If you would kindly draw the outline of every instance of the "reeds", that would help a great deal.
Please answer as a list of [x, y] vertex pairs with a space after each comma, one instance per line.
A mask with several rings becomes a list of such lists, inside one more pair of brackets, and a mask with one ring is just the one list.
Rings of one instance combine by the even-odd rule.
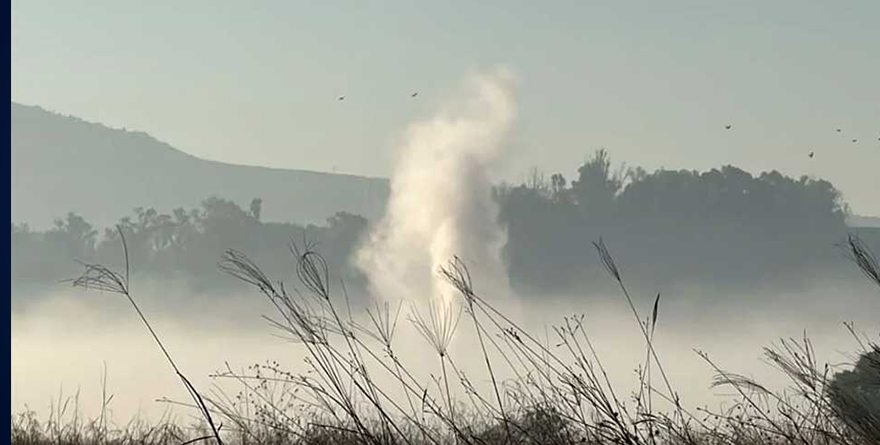
[[[628, 395], [615, 388], [585, 326], [589, 321], [583, 314], [567, 317], [553, 329], [554, 342], [538, 340], [476, 291], [466, 264], [456, 257], [438, 272], [460, 296], [459, 303], [427, 301], [427, 313], [414, 308], [408, 318], [440, 361], [439, 374], [427, 379], [416, 374], [414, 366], [396, 352], [394, 339], [403, 304], [375, 303], [366, 313], [365, 323], [340, 310], [340, 296], [333, 296], [326, 263], [311, 244], [290, 245], [301, 292], [269, 279], [256, 264], [239, 252], [227, 251], [220, 263], [221, 270], [250, 284], [275, 308], [275, 315], [265, 319], [305, 349], [305, 370], [289, 371], [273, 361], [235, 373], [229, 366], [215, 377], [239, 383], [241, 390], [233, 396], [221, 392], [207, 399], [192, 389], [193, 407], [201, 411], [211, 440], [258, 444], [476, 444], [628, 444], [633, 445], [732, 444], [866, 445], [880, 443], [880, 417], [861, 390], [835, 384], [834, 369], [819, 363], [809, 339], [785, 339], [765, 349], [765, 358], [790, 379], [790, 387], [778, 393], [745, 376], [725, 370], [705, 353], [697, 351], [715, 373], [714, 385], [732, 387], [738, 392], [733, 407], [720, 411], [685, 409], [662, 365], [661, 356], [654, 343], [662, 310], [659, 293], [648, 310], [640, 312], [610, 251], [602, 241], [594, 243], [601, 261], [617, 284], [644, 341], [644, 361], [635, 375], [639, 389]], [[117, 442], [111, 428], [97, 426], [93, 435], [72, 435], [55, 426], [40, 425], [31, 415], [13, 417], [13, 443], [163, 443], [144, 435]], [[130, 296], [127, 277], [96, 265], [86, 265], [86, 274], [75, 284], [125, 294], [187, 387], [191, 388]], [[480, 380], [490, 382], [481, 388], [454, 361], [455, 339], [463, 313], [473, 326], [474, 348], [486, 365]], [[868, 249], [852, 236], [847, 244], [850, 256], [869, 278], [876, 277], [876, 261]], [[863, 341], [861, 369], [880, 374], [880, 347]], [[215, 417], [227, 425], [222, 436], [212, 422]], [[660, 377], [659, 386], [651, 380], [655, 371]], [[199, 441], [206, 437], [189, 433]]]
[[861, 239], [857, 234], [852, 233], [848, 234], [846, 243], [840, 246], [845, 256], [857, 265], [864, 275], [870, 279], [874, 283], [880, 286], [880, 266], [874, 254], [866, 244]]
[[194, 439], [198, 441], [213, 438], [218, 445], [222, 445], [222, 439], [219, 433], [221, 426], [216, 424], [203, 397], [179, 368], [134, 299], [130, 291], [129, 261], [127, 244], [121, 226], [116, 226], [122, 243], [125, 271], [125, 276], [117, 273], [102, 265], [83, 263], [84, 271], [82, 275], [72, 281], [74, 286], [89, 289], [94, 289], [124, 295], [137, 314], [177, 376], [183, 384], [211, 431], [210, 435]]

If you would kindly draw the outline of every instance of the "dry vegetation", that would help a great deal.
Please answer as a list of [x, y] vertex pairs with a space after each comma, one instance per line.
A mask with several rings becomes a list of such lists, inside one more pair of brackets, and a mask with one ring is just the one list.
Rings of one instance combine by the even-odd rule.
[[[13, 416], [11, 441], [15, 444], [175, 444], [199, 442], [254, 444], [552, 444], [880, 444], [880, 347], [874, 342], [863, 340], [849, 327], [861, 348], [857, 371], [865, 375], [848, 383], [835, 378], [835, 370], [819, 362], [808, 338], [783, 340], [765, 350], [766, 359], [791, 379], [789, 388], [775, 393], [758, 382], [718, 367], [707, 353], [697, 351], [715, 374], [714, 385], [732, 387], [739, 396], [722, 411], [690, 410], [683, 406], [652, 344], [656, 325], [663, 312], [659, 294], [650, 313], [642, 315], [633, 302], [621, 273], [602, 241], [595, 245], [604, 266], [618, 286], [645, 341], [645, 355], [637, 370], [638, 390], [626, 395], [611, 385], [602, 360], [585, 331], [582, 316], [566, 317], [554, 330], [555, 340], [552, 346], [522, 329], [475, 290], [466, 265], [456, 257], [438, 273], [459, 292], [455, 307], [436, 303], [401, 320], [402, 307], [378, 303], [368, 313], [367, 322], [357, 322], [346, 309], [344, 285], [339, 295], [332, 295], [328, 266], [309, 244], [291, 247], [302, 292], [289, 291], [282, 282], [271, 281], [247, 256], [229, 250], [219, 264], [222, 270], [254, 286], [277, 310], [269, 321], [304, 346], [306, 370], [291, 372], [272, 362], [238, 373], [229, 368], [215, 376], [240, 384], [239, 394], [200, 394], [178, 368], [145, 318], [141, 318], [193, 399], [185, 405], [199, 410], [203, 423], [187, 429], [170, 418], [149, 426], [141, 421], [114, 427], [104, 415], [85, 423], [75, 411], [76, 399], [60, 400], [50, 419], [41, 423], [31, 412]], [[395, 331], [404, 322], [412, 323], [435, 353], [439, 372], [429, 380], [417, 378], [395, 348]], [[447, 352], [458, 328], [466, 324], [472, 327], [485, 375], [467, 376]], [[86, 265], [85, 273], [73, 284], [120, 293], [137, 309], [129, 290], [127, 273], [120, 274], [98, 265]], [[877, 259], [855, 236], [843, 248], [859, 268], [880, 287]], [[479, 389], [476, 381], [491, 382]]]

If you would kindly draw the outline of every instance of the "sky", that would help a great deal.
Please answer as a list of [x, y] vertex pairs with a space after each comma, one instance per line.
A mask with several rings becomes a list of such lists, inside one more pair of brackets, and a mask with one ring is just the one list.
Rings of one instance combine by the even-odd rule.
[[507, 180], [521, 179], [531, 167], [574, 177], [577, 166], [596, 149], [606, 148], [614, 161], [647, 168], [706, 169], [731, 163], [754, 173], [774, 169], [796, 177], [805, 174], [828, 179], [840, 189], [855, 213], [880, 216], [880, 2], [872, 0], [843, 2], [795, 0], [729, 2], [669, 1], [563, 2], [305, 2], [285, 1], [241, 2], [17, 1], [12, 1], [11, 62], [11, 100], [118, 127], [144, 131], [195, 156], [226, 162], [377, 176], [390, 175], [401, 131], [438, 108], [468, 73], [503, 66], [516, 76], [517, 117], [496, 174]]

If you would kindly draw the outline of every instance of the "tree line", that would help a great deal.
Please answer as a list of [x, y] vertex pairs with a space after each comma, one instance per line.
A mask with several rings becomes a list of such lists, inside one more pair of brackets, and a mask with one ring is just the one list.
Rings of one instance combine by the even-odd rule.
[[105, 264], [119, 269], [124, 261], [119, 232], [125, 236], [132, 273], [136, 275], [167, 279], [183, 279], [198, 290], [217, 291], [237, 287], [237, 281], [217, 272], [217, 263], [225, 249], [235, 249], [246, 253], [274, 276], [288, 276], [290, 272], [290, 241], [316, 243], [327, 259], [329, 267], [337, 277], [356, 285], [364, 279], [347, 261], [367, 227], [367, 219], [350, 213], [339, 212], [329, 217], [324, 225], [305, 225], [261, 221], [262, 200], [256, 197], [246, 210], [230, 200], [212, 197], [202, 202], [199, 208], [190, 209], [176, 208], [169, 215], [150, 208], [136, 208], [132, 215], [121, 218], [116, 227], [103, 229], [103, 233], [76, 213], [69, 213], [63, 218], [55, 220], [53, 228], [43, 231], [33, 231], [25, 224], [12, 224], [12, 271], [13, 291], [38, 290], [80, 273], [80, 262]]
[[660, 288], [689, 283], [706, 283], [723, 291], [730, 286], [748, 287], [801, 278], [812, 268], [840, 263], [840, 253], [834, 246], [846, 237], [848, 210], [839, 191], [828, 181], [808, 177], [792, 178], [775, 171], [754, 175], [730, 165], [702, 172], [660, 169], [650, 173], [641, 168], [613, 167], [607, 151], [599, 150], [578, 168], [576, 177], [569, 182], [561, 173], [553, 174], [548, 178], [536, 172], [520, 184], [499, 187], [496, 193], [501, 209], [500, 220], [509, 232], [504, 254], [511, 279], [517, 287], [561, 291], [579, 288], [582, 283], [596, 283], [602, 270], [591, 243], [602, 238], [620, 261], [628, 266], [630, 276]]
[[[508, 233], [503, 253], [512, 287], [523, 292], [563, 292], [598, 288], [607, 283], [591, 242], [603, 239], [631, 277], [657, 290], [681, 284], [707, 284], [720, 290], [793, 282], [842, 262], [834, 245], [845, 237], [847, 209], [839, 192], [828, 181], [806, 177], [792, 178], [773, 170], [756, 176], [730, 165], [702, 172], [660, 169], [650, 173], [641, 168], [613, 167], [607, 152], [601, 149], [579, 167], [571, 182], [558, 172], [547, 177], [536, 171], [519, 184], [501, 184], [493, 190], [500, 209], [499, 222]], [[211, 196], [195, 209], [178, 208], [166, 214], [151, 208], [137, 208], [117, 224], [127, 240], [132, 270], [137, 274], [164, 278], [178, 277], [206, 290], [222, 290], [238, 284], [217, 272], [216, 263], [225, 249], [238, 249], [254, 259], [272, 276], [290, 275], [289, 241], [315, 242], [334, 273], [352, 287], [364, 286], [365, 278], [349, 262], [370, 222], [359, 215], [342, 212], [332, 215], [323, 226], [261, 221], [262, 200], [255, 198], [246, 209], [229, 200]], [[44, 287], [73, 276], [79, 271], [77, 261], [121, 265], [121, 250], [116, 227], [100, 230], [75, 213], [69, 213], [46, 231], [33, 231], [25, 224], [12, 224], [12, 291]], [[880, 233], [864, 233], [870, 245], [880, 245]]]

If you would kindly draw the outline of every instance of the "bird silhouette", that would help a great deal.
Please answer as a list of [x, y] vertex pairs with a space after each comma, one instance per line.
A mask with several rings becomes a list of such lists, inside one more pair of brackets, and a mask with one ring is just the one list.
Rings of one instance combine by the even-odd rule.
[[338, 101], [341, 101], [345, 99], [345, 96], [339, 96], [338, 99]]
[[730, 130], [732, 127], [733, 126], [729, 124], [725, 126], [726, 131], [727, 130]]
[[841, 133], [842, 131], [839, 127], [838, 129], [837, 127], [836, 132]]
[[856, 143], [857, 141], [857, 139], [852, 139], [852, 143]]
[[812, 150], [808, 155], [809, 158], [813, 158], [814, 157], [814, 153]]
[[417, 97], [419, 93], [417, 92], [413, 92], [411, 95], [412, 99], [413, 98]]

